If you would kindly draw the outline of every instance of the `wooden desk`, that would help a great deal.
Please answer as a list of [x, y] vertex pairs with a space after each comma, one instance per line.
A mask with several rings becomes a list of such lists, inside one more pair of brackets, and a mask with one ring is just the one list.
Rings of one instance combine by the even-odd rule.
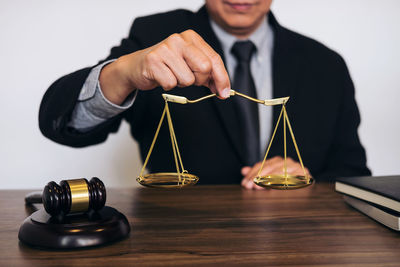
[[306, 189], [290, 191], [248, 191], [236, 186], [197, 186], [181, 190], [163, 190], [140, 188], [125, 190], [109, 190], [107, 203], [123, 212], [129, 219], [132, 231], [129, 238], [109, 246], [75, 251], [47, 251], [35, 250], [20, 243], [17, 238], [19, 226], [27, 215], [24, 205], [24, 196], [28, 191], [0, 191], [0, 266], [116, 266], [141, 264], [151, 266], [172, 265], [176, 266], [185, 265], [195, 266], [206, 265], [243, 265], [247, 266], [286, 265], [325, 265], [396, 266], [400, 266], [400, 234], [377, 223], [346, 205], [339, 194], [333, 191], [333, 185], [318, 184]]

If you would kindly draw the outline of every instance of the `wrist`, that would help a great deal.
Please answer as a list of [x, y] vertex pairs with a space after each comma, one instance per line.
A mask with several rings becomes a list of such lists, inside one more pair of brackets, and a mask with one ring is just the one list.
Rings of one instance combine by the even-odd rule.
[[121, 105], [129, 95], [131, 93], [135, 90], [130, 83], [128, 77], [124, 73], [125, 70], [123, 65], [123, 61], [117, 58], [117, 60], [105, 66], [101, 71], [99, 77], [99, 81], [101, 90], [105, 98], [111, 102], [117, 105]]

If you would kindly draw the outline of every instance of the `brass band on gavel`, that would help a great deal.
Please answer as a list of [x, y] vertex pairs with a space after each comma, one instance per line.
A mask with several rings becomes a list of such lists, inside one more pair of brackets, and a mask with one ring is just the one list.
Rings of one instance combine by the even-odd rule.
[[42, 200], [45, 210], [52, 215], [56, 215], [61, 213], [65, 214], [86, 212], [92, 210], [99, 210], [105, 205], [106, 199], [106, 190], [102, 181], [94, 176], [89, 182], [86, 178], [66, 180], [61, 181], [59, 185], [53, 181], [48, 183], [43, 190]]

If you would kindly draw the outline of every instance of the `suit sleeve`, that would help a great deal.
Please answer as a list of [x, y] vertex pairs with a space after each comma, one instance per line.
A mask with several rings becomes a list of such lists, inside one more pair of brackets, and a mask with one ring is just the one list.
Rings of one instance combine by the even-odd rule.
[[[62, 77], [53, 83], [46, 92], [41, 103], [39, 113], [39, 127], [44, 136], [58, 143], [74, 147], [82, 147], [92, 145], [103, 142], [107, 137], [110, 132], [116, 132], [118, 129], [124, 114], [122, 113], [104, 122], [87, 132], [82, 133], [68, 126], [71, 116], [77, 102], [82, 87], [91, 71], [94, 67], [85, 68]], [[107, 60], [115, 59], [123, 55], [131, 53], [142, 48], [140, 41], [134, 36], [135, 28], [135, 22], [130, 31], [129, 37], [123, 40], [119, 46], [112, 48], [109, 56], [99, 64]]]
[[334, 177], [345, 176], [355, 176], [372, 175], [366, 164], [366, 154], [358, 135], [358, 128], [360, 124], [360, 114], [356, 103], [354, 86], [347, 67], [343, 59], [340, 56], [340, 65], [339, 72], [341, 84], [339, 85], [342, 92], [341, 102], [335, 128], [335, 137], [330, 149], [328, 164], [326, 170], [317, 177], [320, 180], [330, 180]]

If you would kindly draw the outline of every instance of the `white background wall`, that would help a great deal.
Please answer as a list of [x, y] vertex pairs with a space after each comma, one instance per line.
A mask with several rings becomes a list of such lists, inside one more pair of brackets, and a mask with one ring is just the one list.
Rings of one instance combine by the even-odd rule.
[[[111, 1], [101, 0], [44, 0], [38, 1], [0, 0], [0, 126], [0, 188], [42, 188], [49, 180], [98, 176], [110, 187], [136, 186], [135, 178], [141, 165], [138, 159], [137, 147], [128, 134], [128, 126], [124, 124], [117, 135], [112, 135], [105, 144], [82, 149], [70, 148], [53, 143], [42, 136], [38, 128], [38, 109], [41, 98], [52, 81], [71, 71], [94, 64], [107, 55], [110, 48], [126, 36], [133, 19], [138, 16], [174, 9], [179, 7], [196, 10], [201, 6], [203, 0], [157, 0], [141, 1], [115, 0]], [[368, 162], [375, 175], [400, 174], [399, 102], [400, 96], [400, 0], [337, 0], [333, 1], [309, 0], [294, 1], [286, 0], [275, 0], [272, 8], [281, 24], [321, 41], [341, 54], [347, 62], [357, 89], [357, 98], [362, 117], [360, 135], [368, 153]]]

